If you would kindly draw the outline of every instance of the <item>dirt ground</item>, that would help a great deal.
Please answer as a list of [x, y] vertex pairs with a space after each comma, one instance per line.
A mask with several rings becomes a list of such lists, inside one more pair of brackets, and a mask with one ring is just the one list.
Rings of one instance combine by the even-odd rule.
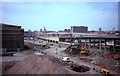
[[2, 65], [2, 72], [3, 74], [7, 72], [6, 71], [10, 69], [12, 67], [17, 63], [20, 61], [13, 61], [11, 62], [3, 62]]
[[[116, 67], [116, 63], [119, 63], [105, 58], [104, 56], [107, 56], [104, 54], [108, 54], [112, 52], [108, 50], [107, 51], [103, 50], [101, 50], [94, 48], [90, 48], [88, 53], [90, 54], [88, 55], [77, 53], [75, 54], [77, 55], [71, 54], [71, 56], [73, 56], [83, 58], [88, 58], [86, 59], [80, 59], [83, 61], [90, 63], [92, 63], [93, 60], [96, 64], [99, 64], [113, 69], [118, 70], [120, 69], [120, 67]], [[70, 49], [72, 48], [68, 48], [64, 51], [66, 51], [66, 53], [70, 54]], [[116, 53], [117, 57], [115, 58], [119, 58], [120, 56], [120, 55], [117, 54], [120, 54], [120, 53]], [[78, 52], [80, 52], [79, 50]], [[74, 49], [74, 51], [75, 51], [75, 50]]]
[[3, 63], [3, 74], [91, 74], [92, 72], [91, 70], [86, 72], [83, 72], [79, 73], [66, 68], [63, 66], [61, 64], [58, 59], [57, 59], [54, 57], [48, 55], [40, 56], [36, 55], [32, 55], [27, 57], [23, 60], [18, 62], [15, 62]]

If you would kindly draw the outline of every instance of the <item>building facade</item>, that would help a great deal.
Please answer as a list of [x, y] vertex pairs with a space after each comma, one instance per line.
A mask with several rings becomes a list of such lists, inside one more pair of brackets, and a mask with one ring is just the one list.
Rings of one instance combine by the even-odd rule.
[[86, 33], [88, 31], [88, 27], [82, 26], [71, 26], [71, 32], [74, 33]]
[[17, 26], [5, 24], [1, 24], [2, 26], [2, 51], [17, 51], [24, 50], [24, 29], [21, 29], [21, 26]]

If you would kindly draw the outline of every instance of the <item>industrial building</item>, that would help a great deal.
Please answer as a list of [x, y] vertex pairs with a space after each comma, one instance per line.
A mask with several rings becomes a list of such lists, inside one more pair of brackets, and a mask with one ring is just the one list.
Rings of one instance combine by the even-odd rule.
[[6, 51], [4, 52], [9, 51], [17, 51], [24, 50], [24, 29], [21, 28], [21, 26], [12, 25], [6, 24], [1, 24], [2, 26], [2, 51]]
[[88, 31], [88, 27], [82, 26], [71, 26], [71, 32], [76, 33], [86, 33]]

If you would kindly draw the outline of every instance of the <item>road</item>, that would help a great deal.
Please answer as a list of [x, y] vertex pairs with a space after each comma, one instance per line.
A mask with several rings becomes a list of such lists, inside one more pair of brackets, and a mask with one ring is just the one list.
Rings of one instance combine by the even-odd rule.
[[[65, 45], [61, 45], [61, 48], [59, 48], [59, 44], [49, 42], [51, 43], [49, 44], [54, 44], [52, 47], [51, 45], [49, 49], [42, 50], [44, 52], [55, 57], [59, 59], [62, 59], [60, 58], [66, 56], [70, 57], [71, 61], [74, 63], [76, 63], [80, 65], [84, 65], [90, 67], [91, 69], [95, 68], [95, 71], [99, 73], [101, 69], [104, 69], [94, 64], [89, 63], [85, 62], [83, 62], [83, 61], [78, 58], [80, 57], [72, 57], [65, 53], [64, 50], [69, 46]], [[19, 53], [15, 53], [17, 54], [13, 57], [3, 57], [2, 61], [4, 62], [11, 61], [22, 60], [26, 57], [28, 57]], [[31, 47], [35, 47], [33, 48], [37, 51], [41, 51], [41, 48], [40, 46], [36, 46], [28, 44], [30, 48]], [[109, 70], [112, 74], [117, 74], [119, 73]], [[56, 53], [57, 51], [57, 55]]]
[[[63, 44], [61, 48], [57, 47], [60, 46], [58, 44], [54, 44], [54, 46], [53, 46], [49, 49], [44, 50], [45, 53], [46, 51], [46, 53], [54, 56], [60, 59], [62, 59], [60, 58], [66, 56], [70, 57], [71, 61], [78, 64], [87, 66], [91, 68], [92, 70], [94, 67], [96, 72], [100, 72], [101, 69], [104, 69], [94, 64], [89, 63], [85, 62], [83, 62], [83, 61], [78, 58], [80, 57], [72, 57], [66, 54], [63, 50], [64, 50], [68, 47], [66, 45], [64, 46]], [[119, 73], [109, 70], [111, 73], [112, 74], [119, 74]], [[57, 51], [57, 55], [56, 53]], [[56, 51], [56, 49], [57, 49], [57, 50]]]
[[28, 56], [28, 55], [21, 54], [21, 52], [17, 52], [12, 56], [8, 56], [2, 57], [2, 60], [0, 61], [5, 62], [17, 61], [22, 60]]

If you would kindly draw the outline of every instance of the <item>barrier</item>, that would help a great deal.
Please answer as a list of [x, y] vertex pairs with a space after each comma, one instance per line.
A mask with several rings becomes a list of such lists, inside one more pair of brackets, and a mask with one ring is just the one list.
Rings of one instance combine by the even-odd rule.
[[105, 57], [105, 58], [113, 61], [120, 62], [120, 60], [115, 60], [117, 59], [110, 58], [106, 56]]
[[113, 58], [107, 57], [110, 56], [115, 56], [117, 54], [105, 54], [104, 58], [105, 56], [105, 58], [113, 61], [120, 62], [120, 60], [117, 60]]
[[82, 59], [88, 59], [86, 58], [79, 58]]
[[99, 66], [106, 69], [111, 70], [117, 72], [119, 72], [120, 74], [120, 71], [115, 69], [111, 68], [98, 64], [97, 65]]
[[[104, 66], [100, 64], [97, 64], [98, 66], [104, 68], [112, 71], [119, 72], [120, 74], [120, 71], [115, 69]], [[88, 59], [86, 58], [79, 58], [82, 59]], [[113, 55], [114, 55], [114, 54], [113, 53]]]

